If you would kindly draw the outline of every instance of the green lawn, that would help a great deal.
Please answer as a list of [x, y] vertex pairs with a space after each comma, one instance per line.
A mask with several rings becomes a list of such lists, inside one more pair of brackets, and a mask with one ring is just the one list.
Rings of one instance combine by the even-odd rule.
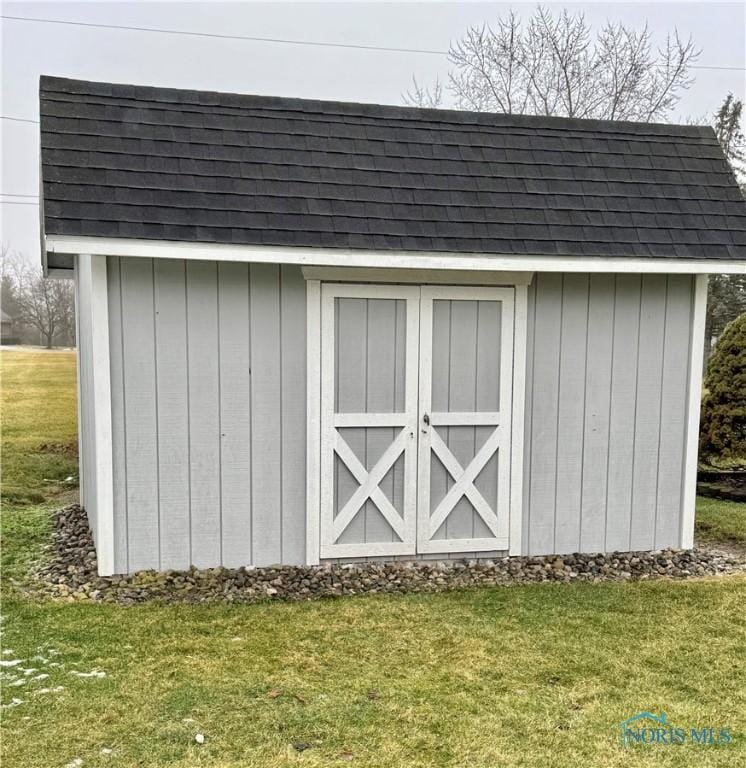
[[695, 527], [695, 537], [702, 541], [731, 543], [746, 546], [746, 504], [700, 497], [697, 504], [697, 511]]
[[[75, 444], [73, 357], [40, 352], [35, 361], [2, 351], [4, 480], [12, 490], [12, 503], [4, 505], [2, 525], [4, 573], [2, 703], [23, 702], [2, 712], [2, 764], [19, 768], [64, 766], [79, 757], [88, 766], [264, 767], [283, 766], [548, 766], [733, 766], [746, 763], [746, 578], [737, 576], [690, 581], [554, 585], [468, 590], [437, 595], [371, 596], [305, 603], [234, 606], [91, 605], [28, 601], [8, 580], [22, 578], [48, 535], [48, 508], [70, 498], [62, 479], [75, 472], [71, 452], [49, 447]], [[641, 746], [625, 749], [619, 743], [616, 723], [641, 710], [665, 713], [674, 727], [728, 727], [735, 738], [729, 745]], [[743, 534], [744, 511], [706, 503], [700, 509], [711, 536], [726, 531], [732, 541]], [[72, 672], [105, 672], [105, 676], [79, 677]], [[198, 732], [206, 736], [203, 746], [194, 741]]]

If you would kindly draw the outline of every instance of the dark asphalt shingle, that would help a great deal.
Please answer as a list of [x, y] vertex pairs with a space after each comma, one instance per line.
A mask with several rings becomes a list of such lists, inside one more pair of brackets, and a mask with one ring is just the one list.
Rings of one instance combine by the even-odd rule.
[[42, 77], [40, 85], [44, 233], [245, 244], [508, 254], [746, 259], [746, 206], [711, 128], [447, 111], [142, 87]]

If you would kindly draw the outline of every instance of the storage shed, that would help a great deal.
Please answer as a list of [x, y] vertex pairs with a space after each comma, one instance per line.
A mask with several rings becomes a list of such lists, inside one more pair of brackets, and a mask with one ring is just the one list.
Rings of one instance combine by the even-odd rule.
[[697, 439], [707, 273], [746, 272], [746, 206], [711, 128], [490, 114], [212, 93], [43, 78], [40, 85], [43, 260], [49, 277], [75, 276], [78, 309], [81, 494], [96, 542], [100, 573], [388, 558], [447, 558], [691, 547], [693, 536]]

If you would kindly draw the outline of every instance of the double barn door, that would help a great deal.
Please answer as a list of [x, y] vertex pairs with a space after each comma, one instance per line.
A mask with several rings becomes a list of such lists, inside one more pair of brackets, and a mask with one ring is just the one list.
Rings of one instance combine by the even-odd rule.
[[323, 284], [321, 291], [321, 408], [320, 557], [328, 558], [506, 550], [509, 544], [510, 459], [514, 290], [509, 288], [351, 284]]

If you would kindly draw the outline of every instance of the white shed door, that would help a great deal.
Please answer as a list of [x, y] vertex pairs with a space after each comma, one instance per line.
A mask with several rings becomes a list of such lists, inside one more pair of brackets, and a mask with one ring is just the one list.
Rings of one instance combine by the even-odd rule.
[[321, 365], [320, 558], [505, 550], [509, 547], [510, 439], [513, 350], [513, 290], [500, 288], [381, 285], [322, 284], [321, 295]]
[[417, 552], [469, 552], [509, 549], [511, 403], [513, 356], [513, 289], [423, 286], [421, 290], [419, 407], [420, 411]]
[[321, 497], [320, 554], [321, 558], [414, 554], [416, 533], [418, 327], [420, 289], [416, 286], [394, 286], [323, 284], [322, 289], [321, 320], [322, 335], [321, 400]]

